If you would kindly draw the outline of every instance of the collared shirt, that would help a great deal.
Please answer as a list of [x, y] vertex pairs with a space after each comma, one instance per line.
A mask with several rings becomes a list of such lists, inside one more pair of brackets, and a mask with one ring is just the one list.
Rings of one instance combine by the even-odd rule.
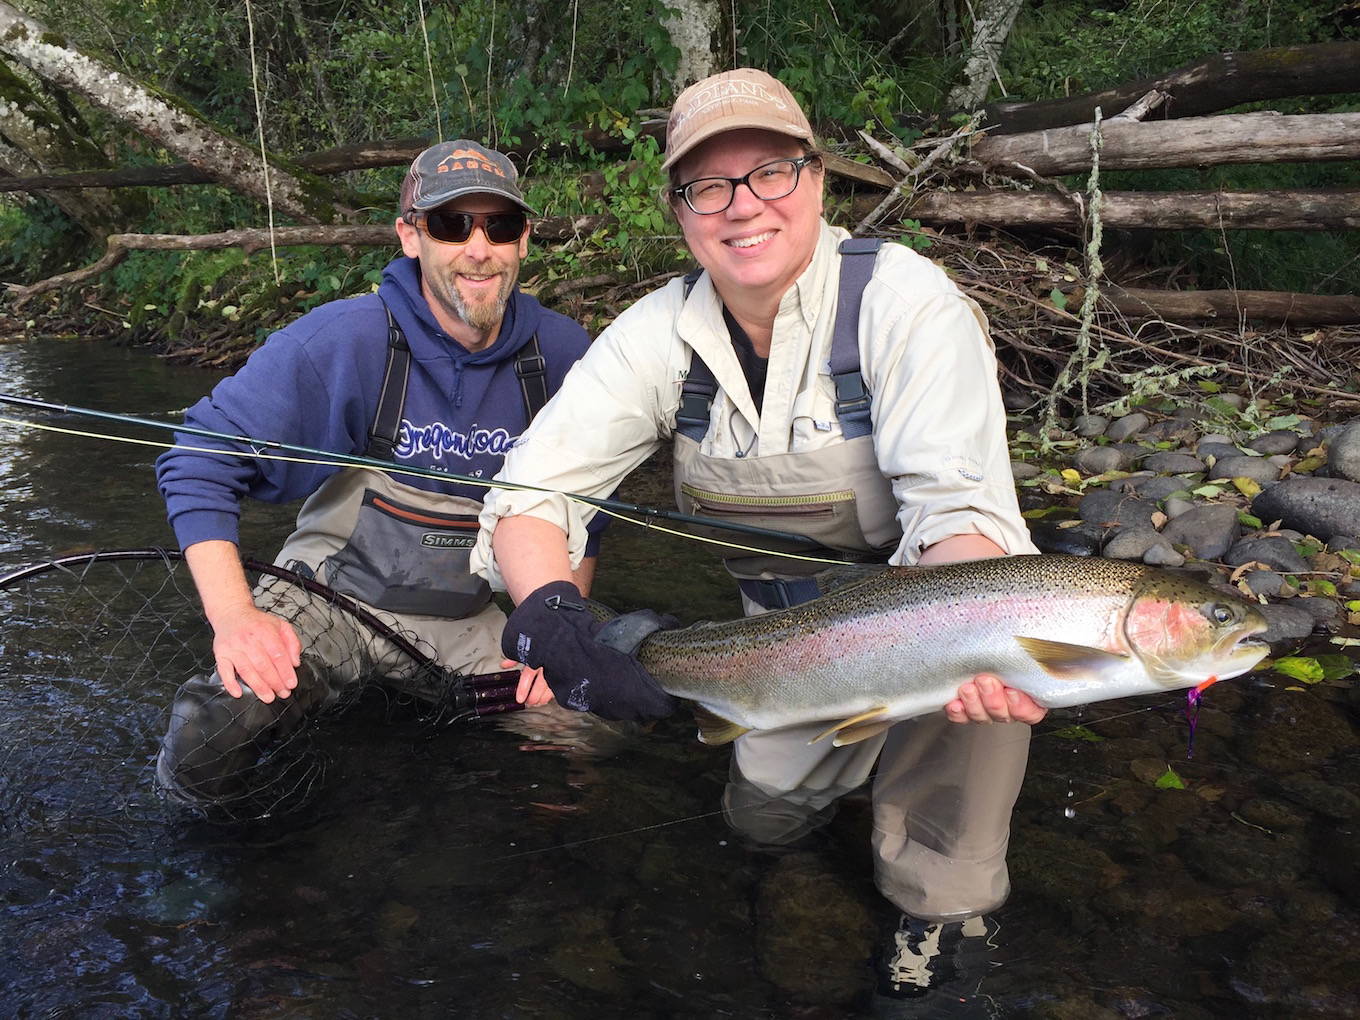
[[[486, 502], [472, 568], [503, 588], [490, 548], [490, 532], [500, 517], [525, 513], [550, 521], [566, 531], [573, 564], [582, 553], [591, 508], [558, 493], [605, 497], [671, 435], [693, 349], [709, 364], [719, 388], [701, 453], [715, 458], [754, 457], [815, 449], [842, 441], [828, 362], [838, 291], [840, 257], [835, 249], [848, 232], [823, 223], [812, 262], [782, 298], [775, 318], [762, 408], [757, 412], [723, 318], [721, 301], [705, 272], [686, 300], [680, 279], [638, 301], [603, 332], [508, 457], [498, 478], [553, 489], [553, 493], [493, 490]], [[880, 467], [893, 486], [903, 538], [891, 562], [914, 564], [923, 549], [954, 534], [982, 533], [1010, 553], [1036, 552], [1019, 512], [1011, 472], [995, 357], [982, 312], [933, 263], [902, 245], [884, 245], [863, 296], [858, 332], [863, 378], [873, 397], [873, 433]]]

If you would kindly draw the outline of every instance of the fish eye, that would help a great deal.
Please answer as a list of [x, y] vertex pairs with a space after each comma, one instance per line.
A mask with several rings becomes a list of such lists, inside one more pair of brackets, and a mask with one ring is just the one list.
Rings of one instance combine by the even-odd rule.
[[1218, 624], [1226, 624], [1235, 619], [1236, 615], [1233, 610], [1229, 605], [1222, 603], [1212, 603], [1207, 607], [1207, 614], [1212, 621]]

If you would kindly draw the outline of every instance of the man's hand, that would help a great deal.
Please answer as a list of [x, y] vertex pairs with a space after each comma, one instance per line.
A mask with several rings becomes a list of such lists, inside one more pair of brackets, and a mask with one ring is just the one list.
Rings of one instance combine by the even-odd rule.
[[958, 688], [958, 696], [944, 707], [947, 718], [956, 723], [1024, 722], [1031, 725], [1041, 722], [1048, 710], [1040, 706], [1026, 693], [1005, 686], [996, 675], [980, 674]]
[[214, 635], [213, 649], [218, 673], [224, 688], [233, 698], [242, 697], [242, 683], [266, 705], [277, 697], [286, 699], [297, 685], [296, 669], [300, 663], [301, 644], [292, 626], [281, 618], [257, 608], [253, 604], [238, 607], [213, 619]]
[[521, 672], [515, 696], [517, 701], [523, 704], [527, 708], [540, 706], [554, 700], [554, 696], [543, 675], [543, 670], [534, 668], [510, 659], [506, 659], [501, 662], [501, 668], [505, 670], [517, 668]]

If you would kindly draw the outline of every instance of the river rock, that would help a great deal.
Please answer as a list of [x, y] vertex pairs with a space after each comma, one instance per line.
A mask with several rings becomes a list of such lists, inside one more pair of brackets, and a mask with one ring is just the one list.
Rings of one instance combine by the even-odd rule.
[[1205, 464], [1197, 458], [1188, 454], [1162, 451], [1150, 455], [1143, 462], [1143, 467], [1160, 475], [1187, 474], [1203, 472], [1206, 468]]
[[1186, 557], [1174, 549], [1170, 544], [1163, 540], [1150, 546], [1143, 554], [1143, 562], [1151, 566], [1164, 567], [1179, 567], [1185, 565]]
[[1074, 419], [1072, 428], [1077, 435], [1084, 438], [1094, 438], [1104, 434], [1109, 424], [1109, 419], [1103, 416], [1092, 414], [1078, 416]]
[[1153, 424], [1141, 431], [1140, 438], [1155, 442], [1192, 443], [1198, 436], [1199, 432], [1194, 423], [1183, 419], [1171, 418]]
[[1136, 412], [1120, 418], [1111, 423], [1106, 430], [1105, 435], [1113, 441], [1117, 443], [1136, 435], [1149, 425], [1149, 418], [1140, 412]]
[[1266, 524], [1280, 520], [1287, 526], [1324, 540], [1336, 534], [1360, 535], [1360, 483], [1343, 479], [1308, 477], [1291, 477], [1274, 485], [1257, 495], [1252, 502], [1252, 514]]
[[1137, 494], [1139, 498], [1155, 502], [1161, 502], [1176, 493], [1188, 493], [1187, 481], [1183, 479], [1164, 477], [1157, 475], [1148, 475], [1124, 480], [1129, 483], [1126, 487]]
[[1135, 561], [1142, 560], [1145, 553], [1155, 545], [1165, 545], [1169, 551], [1174, 552], [1166, 542], [1162, 535], [1150, 526], [1134, 525], [1119, 530], [1106, 544], [1102, 552], [1105, 557]]
[[1255, 437], [1247, 444], [1249, 448], [1264, 455], [1287, 454], [1294, 452], [1300, 437], [1297, 433], [1291, 430], [1275, 430]]
[[1242, 455], [1219, 458], [1209, 470], [1207, 477], [1211, 480], [1229, 479], [1243, 477], [1251, 479], [1264, 486], [1275, 483], [1280, 477], [1280, 468], [1267, 458]]
[[1163, 529], [1162, 535], [1172, 545], [1188, 545], [1197, 559], [1218, 559], [1229, 549], [1238, 536], [1239, 528], [1236, 508], [1225, 504], [1212, 504], [1196, 507], [1170, 521]]
[[1262, 636], [1263, 640], [1273, 645], [1282, 642], [1306, 638], [1311, 634], [1314, 626], [1314, 617], [1305, 610], [1289, 604], [1270, 604], [1257, 607], [1268, 623], [1268, 629]]
[[1252, 705], [1246, 725], [1239, 728], [1239, 747], [1243, 757], [1257, 767], [1275, 773], [1284, 773], [1318, 766], [1340, 752], [1352, 750], [1357, 742], [1355, 733], [1343, 711], [1308, 691], [1280, 690]]
[[1041, 519], [1027, 521], [1032, 540], [1041, 552], [1081, 556], [1098, 555], [1105, 540], [1108, 529], [1084, 521], [1072, 527], [1060, 528], [1056, 522]]
[[1163, 504], [1163, 511], [1169, 519], [1174, 519], [1195, 508], [1197, 504], [1192, 500], [1180, 497], [1172, 497], [1166, 499]]
[[1332, 440], [1328, 450], [1328, 464], [1331, 474], [1351, 481], [1360, 482], [1360, 421], [1349, 425]]
[[1270, 597], [1278, 596], [1285, 587], [1285, 580], [1280, 574], [1269, 570], [1250, 570], [1243, 576], [1243, 580], [1252, 594], [1261, 596]]
[[1248, 538], [1235, 543], [1222, 559], [1224, 563], [1234, 566], [1255, 561], [1287, 573], [1308, 572], [1310, 565], [1298, 552], [1292, 542], [1278, 535], [1256, 538]]
[[1074, 459], [1074, 467], [1084, 475], [1098, 475], [1111, 471], [1122, 470], [1132, 462], [1123, 450], [1110, 446], [1096, 446], [1080, 450]]
[[1108, 489], [1093, 489], [1082, 498], [1078, 508], [1079, 516], [1084, 521], [1107, 528], [1138, 526], [1151, 526], [1152, 516], [1157, 510], [1155, 504], [1135, 496]]
[[1241, 450], [1228, 442], [1208, 441], [1201, 441], [1194, 451], [1199, 458], [1207, 461], [1210, 457], [1215, 460], [1243, 455]]
[[1021, 481], [1036, 477], [1044, 472], [1039, 465], [1029, 462], [1017, 461], [1011, 460], [1010, 465], [1012, 476], [1015, 481]]

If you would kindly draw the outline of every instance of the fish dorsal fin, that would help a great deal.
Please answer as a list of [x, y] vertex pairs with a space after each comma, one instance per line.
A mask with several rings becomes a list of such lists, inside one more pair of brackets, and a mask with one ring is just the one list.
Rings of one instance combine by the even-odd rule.
[[1014, 640], [1049, 674], [1059, 680], [1080, 680], [1126, 662], [1129, 657], [1087, 646], [1036, 638], [1016, 636]]
[[699, 731], [698, 736], [700, 741], [709, 745], [719, 745], [731, 742], [747, 732], [749, 728], [728, 720], [701, 706], [695, 704], [692, 708]]
[[[808, 744], [814, 744], [833, 734], [837, 734], [837, 738], [834, 742], [838, 747], [842, 742], [841, 735], [843, 731], [851, 730], [864, 723], [872, 723], [889, 710], [884, 706], [877, 706], [857, 715], [835, 723], [809, 740]], [[852, 743], [872, 735], [871, 733], [866, 733], [844, 743]]]
[[837, 731], [832, 741], [834, 746], [839, 747], [846, 746], [879, 735], [885, 731], [892, 725], [891, 721], [881, 721], [861, 724], [849, 727], [844, 727]]

